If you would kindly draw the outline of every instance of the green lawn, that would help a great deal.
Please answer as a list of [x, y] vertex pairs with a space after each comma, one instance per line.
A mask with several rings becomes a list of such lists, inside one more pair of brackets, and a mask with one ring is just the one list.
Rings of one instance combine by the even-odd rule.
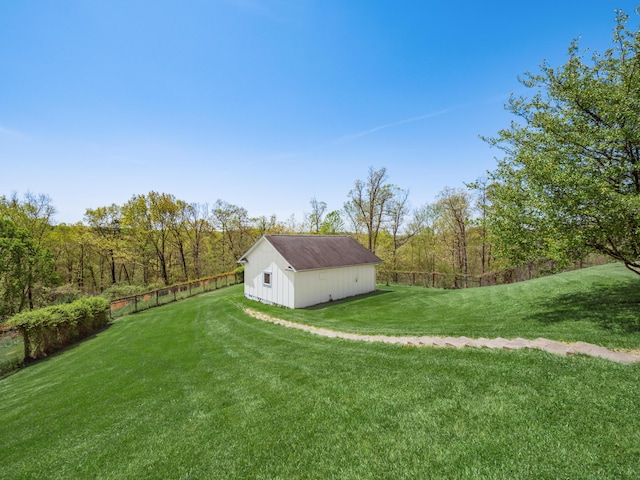
[[24, 344], [21, 336], [15, 334], [7, 335], [0, 332], [0, 377], [6, 373], [15, 370], [22, 361], [24, 357]]
[[540, 337], [569, 342], [583, 341], [617, 349], [640, 349], [640, 276], [628, 271], [622, 264], [609, 264], [519, 283], [492, 287], [453, 290], [425, 289], [421, 287], [391, 286], [379, 285], [376, 294], [321, 305], [303, 310], [288, 310], [243, 300], [244, 305], [259, 309], [273, 316], [302, 323], [355, 333], [399, 335], [427, 335], [481, 337], [525, 338], [534, 339]]
[[[529, 349], [512, 352], [478, 349], [416, 348], [324, 338], [257, 320], [243, 313], [242, 287], [232, 287], [120, 319], [95, 337], [0, 380], [0, 474], [2, 478], [86, 479], [319, 478], [636, 478], [640, 467], [640, 365], [627, 366], [591, 357], [563, 357]], [[390, 292], [301, 312], [264, 308], [279, 315], [347, 330], [419, 333], [489, 332], [491, 321], [473, 323], [474, 307], [461, 304], [475, 297], [477, 309], [491, 310], [480, 299], [499, 307], [517, 299], [516, 291], [503, 287], [476, 294], [384, 287]], [[572, 318], [568, 305], [558, 304], [558, 314], [536, 319], [531, 303], [492, 314], [499, 319], [495, 332], [506, 332], [510, 320], [515, 330], [525, 328], [572, 336], [593, 330], [618, 345], [637, 345], [637, 336], [618, 325], [628, 313], [613, 287], [630, 290], [634, 280], [616, 268], [606, 267], [601, 271], [584, 271], [592, 279], [554, 280], [546, 295], [527, 293], [526, 284], [520, 284], [524, 297], [552, 303], [561, 284], [603, 285], [602, 299], [611, 299], [612, 306], [579, 299], [615, 319], [613, 333], [606, 329], [609, 322], [595, 319], [590, 311]], [[424, 320], [430, 297], [441, 306], [431, 308], [429, 318], [450, 305], [464, 317], [447, 331], [441, 319]], [[376, 316], [397, 311], [395, 320]], [[363, 315], [369, 315], [371, 327], [365, 327]], [[344, 328], [331, 319], [344, 317]]]

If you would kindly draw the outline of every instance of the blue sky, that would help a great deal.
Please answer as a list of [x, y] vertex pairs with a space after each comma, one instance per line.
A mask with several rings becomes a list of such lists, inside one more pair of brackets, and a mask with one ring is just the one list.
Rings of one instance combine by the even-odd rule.
[[[52, 197], [58, 222], [81, 222], [85, 209], [124, 203], [134, 195], [155, 191], [169, 193], [184, 201], [213, 204], [218, 198], [246, 208], [251, 216], [274, 215], [285, 222], [293, 213], [300, 222], [312, 196], [327, 203], [330, 211], [341, 208], [355, 180], [365, 178], [370, 167], [387, 167], [390, 182], [409, 190], [412, 207], [432, 202], [444, 187], [460, 187], [494, 168], [498, 151], [490, 149], [478, 135], [492, 136], [512, 120], [503, 107], [510, 94], [526, 92], [516, 79], [525, 71], [536, 71], [543, 58], [553, 65], [563, 64], [570, 41], [580, 36], [580, 46], [601, 51], [610, 46], [615, 8], [633, 14], [635, 1], [461, 1], [455, 2], [363, 0], [154, 0], [27, 0], [0, 2], [0, 195], [43, 193]], [[635, 28], [639, 18], [632, 14], [630, 24]]]

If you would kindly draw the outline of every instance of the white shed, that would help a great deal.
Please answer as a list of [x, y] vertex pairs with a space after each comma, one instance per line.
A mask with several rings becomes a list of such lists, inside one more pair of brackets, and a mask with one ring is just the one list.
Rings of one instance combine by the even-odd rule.
[[383, 261], [350, 236], [326, 235], [264, 235], [237, 261], [244, 265], [244, 291], [247, 298], [291, 308], [302, 308], [330, 301], [375, 291], [376, 287], [376, 266]]

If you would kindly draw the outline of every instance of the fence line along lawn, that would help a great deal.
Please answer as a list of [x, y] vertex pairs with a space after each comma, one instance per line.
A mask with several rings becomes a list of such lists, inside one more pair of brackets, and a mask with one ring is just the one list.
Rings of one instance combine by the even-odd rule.
[[508, 285], [456, 290], [426, 289], [419, 287], [378, 285], [378, 291], [370, 295], [325, 304], [302, 310], [289, 310], [242, 300], [243, 305], [260, 310], [270, 315], [297, 322], [342, 331], [365, 334], [463, 336], [474, 338], [512, 338], [521, 337], [531, 339], [541, 337], [568, 342], [584, 341], [614, 349], [640, 350], [640, 277], [630, 272], [622, 264], [609, 264]]
[[232, 287], [121, 319], [96, 337], [0, 380], [0, 470], [3, 478], [89, 479], [244, 478], [635, 478], [640, 470], [640, 414], [636, 406], [640, 393], [640, 368], [592, 358], [566, 358], [540, 352], [416, 348], [324, 338], [256, 320], [242, 312], [242, 287]]

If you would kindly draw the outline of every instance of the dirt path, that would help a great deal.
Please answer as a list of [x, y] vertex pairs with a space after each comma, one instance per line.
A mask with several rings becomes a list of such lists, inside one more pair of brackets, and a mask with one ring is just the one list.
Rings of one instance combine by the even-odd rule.
[[502, 338], [490, 339], [483, 338], [473, 339], [465, 337], [405, 336], [364, 335], [330, 330], [297, 323], [273, 317], [251, 309], [247, 308], [243, 310], [251, 316], [257, 319], [327, 337], [358, 341], [392, 343], [397, 344], [417, 346], [451, 347], [455, 348], [470, 347], [514, 350], [524, 348], [537, 349], [560, 355], [580, 354], [598, 357], [616, 362], [628, 364], [640, 362], [640, 355], [626, 352], [613, 351], [603, 347], [583, 342], [576, 342], [571, 344], [540, 338], [533, 340], [518, 338], [510, 340]]

